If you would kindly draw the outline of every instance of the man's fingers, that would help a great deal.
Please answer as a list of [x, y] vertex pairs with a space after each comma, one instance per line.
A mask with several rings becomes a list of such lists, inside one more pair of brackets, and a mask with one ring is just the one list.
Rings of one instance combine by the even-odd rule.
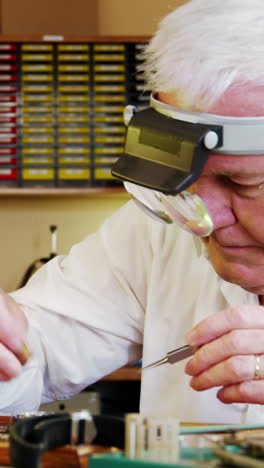
[[222, 311], [214, 314], [201, 322], [187, 334], [187, 343], [199, 348], [186, 366], [186, 373], [192, 376], [190, 384], [193, 389], [200, 391], [216, 387], [221, 387], [217, 395], [220, 400], [225, 403], [239, 402], [264, 404], [264, 306], [250, 306], [244, 305]]
[[[227, 386], [247, 381], [255, 380], [255, 367], [256, 359], [254, 355], [246, 355], [244, 356], [234, 356], [213, 366], [196, 376], [192, 378], [190, 384], [193, 389], [200, 391], [219, 386]], [[261, 367], [263, 367], [263, 358], [262, 356]], [[263, 369], [260, 370], [261, 376], [263, 373]]]
[[238, 307], [224, 310], [216, 313], [202, 321], [189, 332], [186, 336], [187, 343], [193, 346], [199, 346], [209, 342], [235, 329], [264, 329], [264, 310], [262, 306], [251, 306], [243, 305]]
[[18, 305], [13, 299], [13, 298], [6, 294], [4, 291], [0, 290], [0, 342], [16, 355], [21, 362], [21, 363], [25, 363], [30, 355], [29, 350], [25, 344], [27, 331], [27, 322], [25, 316], [22, 312]]
[[241, 383], [228, 386], [222, 388], [218, 391], [217, 396], [220, 401], [227, 404], [232, 403], [263, 404], [264, 398], [263, 399], [264, 391], [264, 380], [252, 380], [250, 381], [246, 381]]
[[233, 356], [239, 355], [260, 354], [264, 353], [264, 330], [260, 329], [254, 330], [248, 330], [244, 329], [240, 330], [235, 329], [224, 335], [200, 347], [187, 364], [185, 369], [187, 374], [194, 376], [199, 374], [212, 366]]
[[1, 343], [0, 344], [0, 381], [4, 381], [9, 380], [19, 375], [21, 372], [22, 367], [21, 364], [16, 356]]

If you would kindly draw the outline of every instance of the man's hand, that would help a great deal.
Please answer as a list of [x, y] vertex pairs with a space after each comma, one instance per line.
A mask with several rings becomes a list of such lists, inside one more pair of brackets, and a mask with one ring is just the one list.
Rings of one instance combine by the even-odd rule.
[[25, 343], [27, 334], [27, 321], [23, 312], [15, 301], [8, 295], [4, 291], [0, 290], [0, 381], [7, 381], [20, 374], [23, 365], [28, 359], [30, 355], [29, 349]]
[[[264, 306], [240, 306], [214, 314], [201, 322], [188, 333], [187, 338], [188, 344], [200, 347], [186, 366], [186, 373], [192, 376], [191, 383], [192, 388], [199, 391], [220, 386], [217, 396], [224, 403], [238, 402], [264, 404]], [[260, 379], [256, 380], [256, 355], [260, 355]]]

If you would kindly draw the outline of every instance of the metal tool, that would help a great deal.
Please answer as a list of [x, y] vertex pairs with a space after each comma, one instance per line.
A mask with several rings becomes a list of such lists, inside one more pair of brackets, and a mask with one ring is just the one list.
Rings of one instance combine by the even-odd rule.
[[173, 364], [191, 356], [197, 349], [197, 347], [188, 345], [185, 345], [181, 347], [171, 351], [166, 354], [166, 356], [159, 360], [142, 368], [142, 371], [148, 369], [152, 368], [168, 363]]

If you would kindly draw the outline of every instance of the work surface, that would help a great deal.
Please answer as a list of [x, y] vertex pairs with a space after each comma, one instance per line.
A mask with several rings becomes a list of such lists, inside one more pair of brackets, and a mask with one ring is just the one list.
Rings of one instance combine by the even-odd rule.
[[[182, 424], [180, 429], [181, 437], [181, 457], [179, 462], [168, 462], [161, 459], [157, 462], [147, 455], [144, 460], [127, 458], [120, 449], [113, 447], [107, 447], [95, 445], [67, 445], [44, 453], [41, 459], [41, 468], [88, 468], [133, 468], [132, 464], [137, 468], [170, 468], [193, 468], [219, 467], [226, 468], [230, 466], [260, 468], [264, 468], [264, 425], [204, 425]], [[10, 467], [9, 438], [8, 432], [10, 427], [10, 438], [12, 433], [17, 432], [14, 419], [6, 417], [0, 417], [0, 468]], [[202, 437], [205, 445], [201, 446]], [[31, 465], [22, 465], [31, 468]], [[250, 447], [249, 451], [244, 449]], [[220, 458], [223, 462], [219, 463]]]

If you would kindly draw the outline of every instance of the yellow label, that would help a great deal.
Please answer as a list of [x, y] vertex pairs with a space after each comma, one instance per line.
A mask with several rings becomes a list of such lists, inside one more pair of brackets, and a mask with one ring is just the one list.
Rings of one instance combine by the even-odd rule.
[[31, 81], [32, 82], [44, 82], [42, 81], [48, 82], [49, 80], [49, 82], [53, 81], [54, 78], [53, 75], [49, 74], [23, 74], [22, 76], [22, 80], [25, 82]]
[[58, 139], [59, 144], [86, 144], [90, 142], [90, 137], [88, 136], [83, 137], [75, 136], [60, 136]]
[[96, 136], [95, 139], [95, 143], [108, 143], [113, 144], [111, 143], [120, 144], [118, 143], [123, 144], [125, 141], [125, 137], [123, 136]]
[[33, 157], [23, 157], [22, 160], [22, 164], [27, 165], [49, 165], [54, 164], [54, 158], [50, 157], [45, 158], [41, 157], [31, 158]]
[[117, 157], [113, 157], [109, 156], [111, 157], [96, 157], [94, 158], [95, 164], [111, 165], [115, 163], [116, 162], [118, 158]]
[[52, 134], [54, 133], [54, 129], [51, 127], [43, 127], [39, 126], [33, 127], [28, 127], [24, 126], [22, 129], [22, 133], [25, 134]]
[[[97, 123], [123, 123], [123, 114], [122, 116], [116, 115], [112, 116], [104, 115], [106, 116], [100, 115], [95, 115], [94, 117], [94, 121]], [[123, 128], [121, 127], [117, 127], [121, 129]], [[121, 130], [120, 131], [121, 133]]]
[[58, 128], [58, 132], [61, 134], [82, 134], [86, 134], [90, 133], [90, 128], [85, 126], [78, 127], [74, 126], [63, 126], [65, 127], [60, 127]]
[[125, 69], [125, 65], [115, 64], [96, 64], [94, 67], [94, 71], [97, 72], [125, 72], [126, 68]]
[[26, 168], [28, 169], [22, 169], [22, 179], [25, 180], [53, 180], [54, 178], [54, 169], [50, 168], [44, 169]]
[[58, 86], [58, 92], [77, 93], [88, 93], [90, 88], [89, 86], [83, 85], [62, 85]]
[[81, 155], [79, 154], [85, 155], [89, 155], [90, 153], [90, 148], [86, 147], [80, 147], [74, 146], [76, 147], [59, 147], [58, 150], [58, 154], [63, 155]]
[[68, 102], [73, 103], [71, 102], [79, 103], [79, 102], [83, 103], [87, 103], [91, 100], [90, 99], [89, 95], [83, 95], [85, 96], [79, 95], [62, 95], [58, 97], [58, 102], [60, 103], [64, 103]]
[[87, 54], [58, 54], [58, 60], [61, 61], [73, 62], [77, 61], [80, 62], [85, 61], [89, 61], [89, 55]]
[[58, 170], [58, 176], [60, 180], [90, 180], [91, 174], [91, 173], [90, 169], [84, 169], [66, 168], [62, 168]]
[[90, 68], [91, 67], [87, 64], [69, 64], [65, 65], [59, 64], [58, 67], [58, 71], [61, 72], [88, 72]]
[[90, 162], [90, 158], [88, 157], [81, 157], [76, 156], [70, 157], [70, 156], [68, 157], [59, 157], [59, 164], [64, 164], [73, 165], [77, 164], [80, 165], [85, 164], [89, 164]]
[[88, 113], [90, 109], [88, 106], [83, 106], [79, 105], [81, 106], [61, 106], [58, 108], [58, 112], [61, 113]]
[[124, 152], [124, 148], [122, 147], [97, 147], [99, 148], [95, 148], [95, 154], [122, 154]]
[[54, 102], [54, 98], [53, 95], [24, 95], [22, 98], [23, 102], [47, 102], [49, 103]]
[[112, 75], [106, 74], [100, 74], [102, 75], [96, 74], [94, 78], [95, 82], [124, 82], [125, 80], [125, 75], [121, 75], [111, 74]]
[[47, 64], [23, 64], [21, 68], [23, 72], [53, 72], [54, 68], [53, 65]]
[[95, 179], [100, 180], [105, 180], [113, 179], [113, 177], [111, 173], [111, 169], [110, 167], [108, 168], [96, 168], [94, 169], [94, 173]]
[[23, 116], [22, 119], [23, 124], [28, 123], [45, 123], [54, 124], [54, 118], [53, 116], [43, 115], [32, 115], [28, 116]]
[[94, 50], [97, 51], [104, 51], [102, 52], [109, 51], [125, 51], [125, 45], [123, 44], [114, 44], [108, 43], [110, 44], [94, 44]]
[[113, 62], [117, 62], [126, 60], [125, 59], [125, 55], [123, 54], [94, 54], [94, 61]]
[[85, 51], [89, 51], [90, 47], [90, 45], [88, 44], [59, 44], [58, 46], [58, 50], [61, 51], [72, 51], [74, 52], [78, 51], [80, 52]]
[[124, 95], [108, 95], [102, 94], [104, 95], [95, 95], [94, 100], [96, 102], [125, 102], [126, 98], [126, 96]]
[[25, 144], [54, 144], [54, 137], [48, 136], [32, 136], [30, 137], [22, 137], [22, 143]]
[[126, 130], [125, 127], [117, 126], [97, 126], [99, 127], [95, 127], [95, 132], [96, 134], [109, 133], [117, 133], [124, 134]]
[[54, 91], [54, 87], [49, 85], [25, 85], [23, 86], [22, 87], [22, 92], [28, 93], [35, 92], [39, 93], [46, 92], [51, 93]]
[[94, 108], [95, 114], [96, 112], [101, 113], [123, 113], [124, 107], [125, 106], [114, 106], [111, 105], [107, 106], [95, 106]]
[[125, 86], [121, 85], [95, 85], [94, 87], [94, 91], [97, 92], [125, 92], [126, 89]]
[[58, 117], [58, 121], [60, 124], [67, 123], [87, 123], [90, 121], [90, 117], [86, 115], [73, 115], [75, 116], [67, 115], [59, 115]]
[[61, 82], [84, 82], [89, 81], [90, 78], [89, 75], [68, 75], [64, 74], [66, 75], [58, 75], [58, 81]]
[[51, 54], [22, 54], [22, 60], [25, 61], [41, 61], [39, 62], [46, 61], [52, 61], [53, 59], [53, 55]]
[[22, 108], [22, 112], [25, 113], [53, 113], [53, 107], [49, 106], [23, 106]]
[[53, 148], [37, 147], [29, 147], [27, 148], [23, 148], [22, 151], [22, 155], [52, 155], [54, 151], [54, 149]]
[[22, 51], [53, 51], [53, 45], [51, 44], [41, 43], [37, 44], [33, 43], [31, 44], [22, 44], [21, 47]]

